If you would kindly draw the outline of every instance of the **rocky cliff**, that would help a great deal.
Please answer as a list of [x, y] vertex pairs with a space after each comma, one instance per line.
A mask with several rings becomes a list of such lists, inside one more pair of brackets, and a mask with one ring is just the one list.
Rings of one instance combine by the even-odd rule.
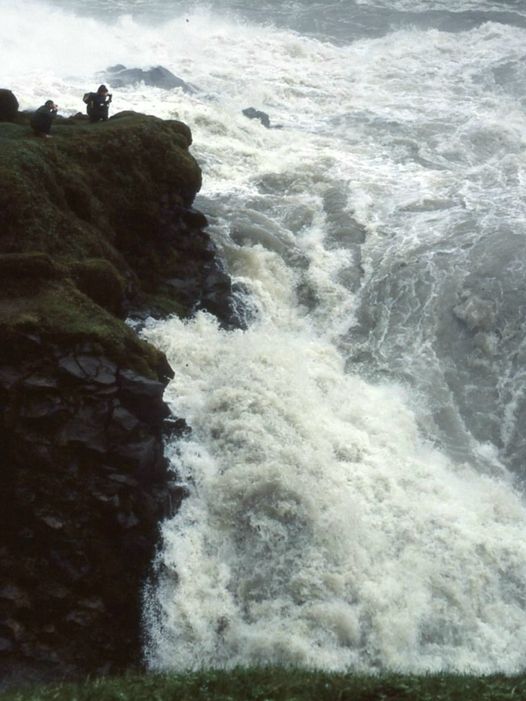
[[189, 315], [201, 307], [217, 315], [225, 327], [238, 326], [230, 281], [205, 230], [206, 218], [191, 207], [201, 183], [201, 170], [189, 151], [191, 133], [185, 124], [125, 112], [104, 123], [90, 125], [81, 117], [56, 122], [51, 140], [32, 137], [24, 115], [0, 126], [0, 674], [6, 679], [49, 678], [124, 668], [140, 660], [140, 592], [154, 554], [159, 520], [182, 496], [171, 487], [163, 454], [163, 433], [187, 430], [183, 420], [170, 419], [161, 395], [172, 373], [163, 354], [139, 339], [124, 320], [130, 312]]

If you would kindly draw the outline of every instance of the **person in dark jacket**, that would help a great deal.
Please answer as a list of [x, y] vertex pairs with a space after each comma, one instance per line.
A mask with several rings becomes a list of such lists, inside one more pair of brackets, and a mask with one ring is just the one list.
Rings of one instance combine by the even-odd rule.
[[51, 137], [50, 132], [53, 120], [57, 114], [58, 106], [51, 100], [47, 100], [44, 105], [43, 105], [36, 110], [31, 117], [30, 122], [31, 127], [35, 135], [40, 137], [47, 138]]
[[109, 105], [112, 99], [112, 96], [105, 85], [100, 85], [96, 92], [87, 93], [82, 97], [87, 106], [87, 113], [92, 123], [100, 121], [107, 121], [108, 119]]

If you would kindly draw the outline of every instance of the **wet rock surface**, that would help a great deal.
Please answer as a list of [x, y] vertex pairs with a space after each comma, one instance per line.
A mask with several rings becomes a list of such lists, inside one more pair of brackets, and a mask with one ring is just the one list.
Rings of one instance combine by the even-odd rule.
[[281, 129], [284, 127], [281, 125], [271, 125], [271, 123], [269, 115], [263, 111], [257, 109], [253, 107], [249, 107], [242, 110], [243, 115], [250, 119], [255, 119], [261, 122], [264, 127], [268, 129]]
[[0, 593], [0, 673], [8, 677], [30, 668], [41, 678], [120, 668], [140, 659], [140, 590], [154, 553], [159, 520], [166, 514], [171, 499], [162, 436], [163, 419], [170, 413], [161, 399], [168, 376], [154, 380], [113, 362], [87, 343], [68, 348], [40, 342], [41, 353], [21, 363], [6, 357], [0, 364], [0, 441], [3, 449], [0, 476], [0, 510], [2, 514]]
[[139, 83], [168, 90], [177, 88], [181, 88], [185, 93], [193, 93], [197, 91], [196, 87], [186, 82], [162, 66], [156, 66], [148, 69], [134, 68], [127, 68], [121, 64], [109, 67], [101, 76], [111, 84], [113, 88], [118, 88]]
[[207, 225], [206, 217], [200, 212], [191, 208], [184, 208], [165, 196], [163, 203], [160, 220], [159, 236], [164, 246], [179, 253], [179, 257], [164, 282], [172, 294], [176, 294], [183, 307], [185, 316], [191, 315], [197, 311], [204, 310], [216, 316], [225, 329], [244, 328], [246, 327], [242, 300], [243, 290], [233, 284], [218, 253], [217, 248], [204, 229]]

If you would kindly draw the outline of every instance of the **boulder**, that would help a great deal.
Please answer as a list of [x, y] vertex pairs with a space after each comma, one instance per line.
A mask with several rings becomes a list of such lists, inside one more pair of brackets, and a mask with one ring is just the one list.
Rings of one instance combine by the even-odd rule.
[[14, 122], [17, 116], [19, 105], [18, 101], [12, 91], [7, 89], [0, 89], [0, 122]]
[[197, 88], [178, 77], [162, 66], [153, 67], [146, 70], [138, 68], [127, 68], [119, 64], [118, 65], [108, 68], [103, 77], [111, 84], [112, 88], [118, 88], [139, 83], [168, 90], [180, 88], [187, 93], [195, 93]]
[[283, 125], [271, 125], [269, 115], [266, 113], [253, 107], [249, 107], [242, 110], [242, 112], [247, 118], [252, 119], [256, 119], [260, 121], [263, 126], [269, 129], [281, 129]]

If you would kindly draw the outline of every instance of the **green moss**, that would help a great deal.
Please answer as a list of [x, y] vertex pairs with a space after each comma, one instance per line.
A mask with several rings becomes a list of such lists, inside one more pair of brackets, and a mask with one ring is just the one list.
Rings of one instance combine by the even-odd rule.
[[0, 285], [11, 279], [19, 282], [23, 285], [30, 285], [35, 281], [39, 279], [49, 279], [58, 277], [61, 273], [60, 267], [56, 265], [49, 255], [37, 251], [19, 254], [0, 254]]
[[[201, 185], [201, 171], [188, 150], [191, 139], [190, 129], [184, 124], [131, 113], [124, 113], [106, 123], [90, 124], [84, 119], [58, 120], [52, 131], [53, 139], [34, 138], [27, 124], [0, 124], [0, 325], [0, 332], [16, 345], [16, 333], [36, 333], [55, 342], [91, 339], [99, 343], [104, 352], [116, 359], [125, 359], [146, 374], [153, 375], [162, 364], [159, 353], [137, 338], [119, 318], [123, 313], [125, 298], [136, 305], [155, 292], [165, 271], [169, 256], [160, 255], [158, 235], [161, 201], [167, 196], [177, 204], [190, 203]], [[178, 306], [162, 291], [156, 307], [179, 312]], [[134, 289], [137, 300], [129, 299]]]
[[188, 151], [189, 131], [186, 125], [142, 115], [129, 115], [102, 124], [86, 125], [85, 121], [53, 127], [53, 139], [43, 140], [34, 137], [17, 125], [0, 124], [0, 136], [4, 141], [0, 154], [0, 204], [1, 218], [0, 245], [3, 250], [18, 251], [36, 248], [57, 255], [95, 256], [106, 249], [108, 244], [117, 245], [132, 265], [136, 259], [138, 245], [142, 243], [142, 254], [148, 248], [143, 244], [156, 235], [161, 198], [168, 193], [190, 201], [200, 188], [201, 176], [199, 167]]
[[112, 263], [104, 259], [97, 258], [73, 262], [70, 267], [70, 272], [78, 289], [98, 305], [115, 315], [119, 316], [123, 315], [126, 283], [123, 277]]
[[18, 124], [5, 122], [0, 122], [0, 140], [4, 141], [10, 139], [19, 139], [27, 134], [27, 128]]
[[38, 335], [43, 341], [53, 345], [71, 346], [83, 342], [87, 342], [115, 361], [132, 367], [142, 374], [153, 378], [157, 377], [159, 368], [163, 367], [163, 355], [153, 347], [139, 339], [133, 331], [124, 323], [92, 301], [66, 280], [45, 283], [41, 279], [39, 288], [23, 294], [21, 288], [17, 289], [18, 294], [5, 296], [0, 300], [0, 324], [5, 350], [17, 357], [19, 340], [33, 334]]
[[526, 677], [506, 677], [502, 676], [480, 677], [445, 675], [415, 676], [390, 675], [370, 676], [347, 674], [335, 674], [286, 669], [237, 669], [229, 672], [207, 671], [177, 675], [131, 675], [118, 679], [100, 679], [77, 685], [56, 685], [0, 695], [0, 701], [252, 701], [513, 701], [526, 698]]

